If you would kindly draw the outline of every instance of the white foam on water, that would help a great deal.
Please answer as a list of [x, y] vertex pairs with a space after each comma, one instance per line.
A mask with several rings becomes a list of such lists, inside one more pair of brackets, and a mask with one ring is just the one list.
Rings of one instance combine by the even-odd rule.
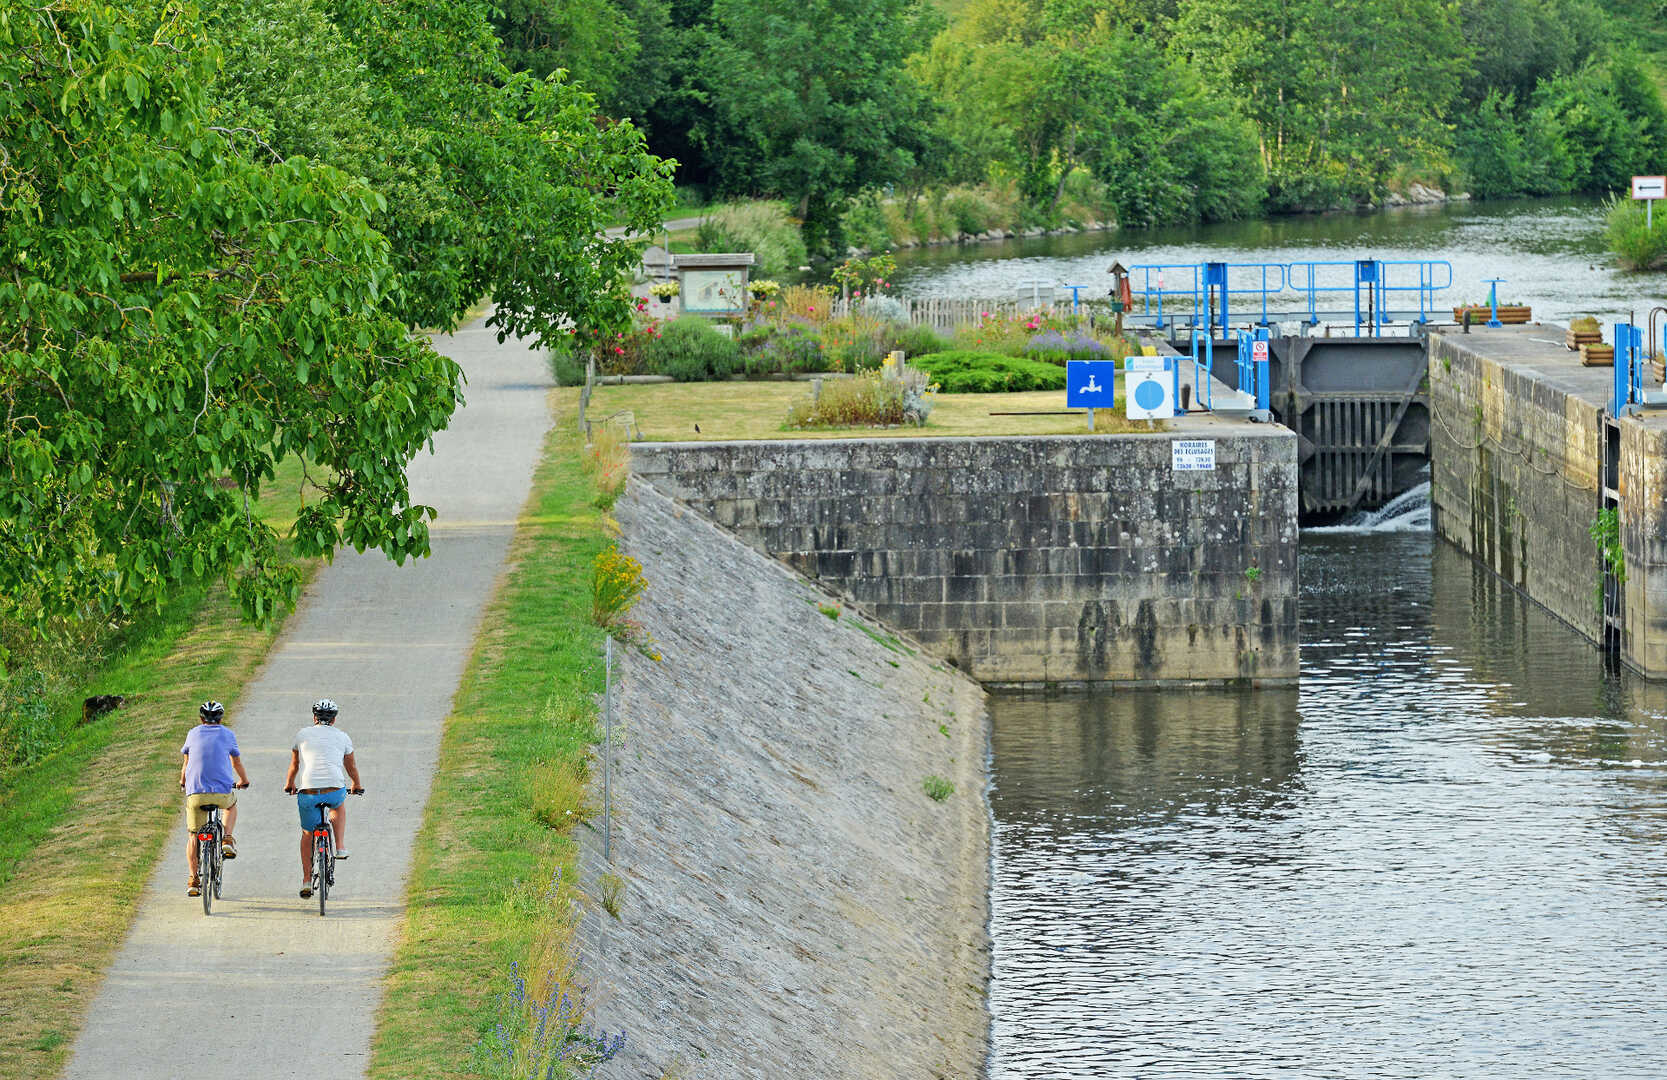
[[1431, 528], [1430, 483], [1426, 481], [1396, 497], [1379, 509], [1356, 512], [1349, 520], [1334, 525], [1306, 528], [1305, 532], [1324, 533], [1429, 532]]

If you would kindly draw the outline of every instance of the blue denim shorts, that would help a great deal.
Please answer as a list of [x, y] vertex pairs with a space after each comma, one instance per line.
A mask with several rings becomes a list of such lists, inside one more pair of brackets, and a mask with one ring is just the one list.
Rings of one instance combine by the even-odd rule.
[[323, 820], [322, 807], [336, 807], [342, 805], [347, 795], [345, 787], [319, 793], [302, 793], [297, 795], [297, 802], [301, 829], [310, 830], [318, 826]]

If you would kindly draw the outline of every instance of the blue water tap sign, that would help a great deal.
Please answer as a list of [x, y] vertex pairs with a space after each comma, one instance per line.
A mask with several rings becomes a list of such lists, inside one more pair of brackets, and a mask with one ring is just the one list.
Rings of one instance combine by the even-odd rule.
[[1117, 362], [1112, 360], [1094, 361], [1074, 361], [1067, 362], [1067, 408], [1112, 408], [1114, 402], [1117, 370]]

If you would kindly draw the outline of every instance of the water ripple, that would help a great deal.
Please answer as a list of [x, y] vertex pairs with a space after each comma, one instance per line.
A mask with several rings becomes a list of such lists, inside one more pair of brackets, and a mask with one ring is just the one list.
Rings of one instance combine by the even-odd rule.
[[1127, 693], [1068, 699], [1001, 698], [993, 704], [995, 847], [992, 1077], [1003, 1078], [1143, 1077], [1656, 1077], [1667, 1043], [1655, 1019], [1667, 999], [1660, 959], [1667, 931], [1667, 688], [1605, 677], [1589, 646], [1426, 534], [1336, 534], [1303, 540], [1303, 678], [1300, 690], [1251, 693]]

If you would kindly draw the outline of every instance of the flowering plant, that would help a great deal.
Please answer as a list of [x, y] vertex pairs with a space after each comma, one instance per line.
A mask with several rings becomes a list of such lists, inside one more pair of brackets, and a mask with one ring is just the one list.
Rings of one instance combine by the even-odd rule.
[[674, 281], [659, 282], [650, 286], [649, 292], [653, 295], [662, 299], [668, 299], [680, 293], [680, 282]]
[[781, 293], [781, 286], [778, 282], [771, 280], [756, 280], [749, 283], [749, 290], [754, 300], [762, 302], [769, 300]]

